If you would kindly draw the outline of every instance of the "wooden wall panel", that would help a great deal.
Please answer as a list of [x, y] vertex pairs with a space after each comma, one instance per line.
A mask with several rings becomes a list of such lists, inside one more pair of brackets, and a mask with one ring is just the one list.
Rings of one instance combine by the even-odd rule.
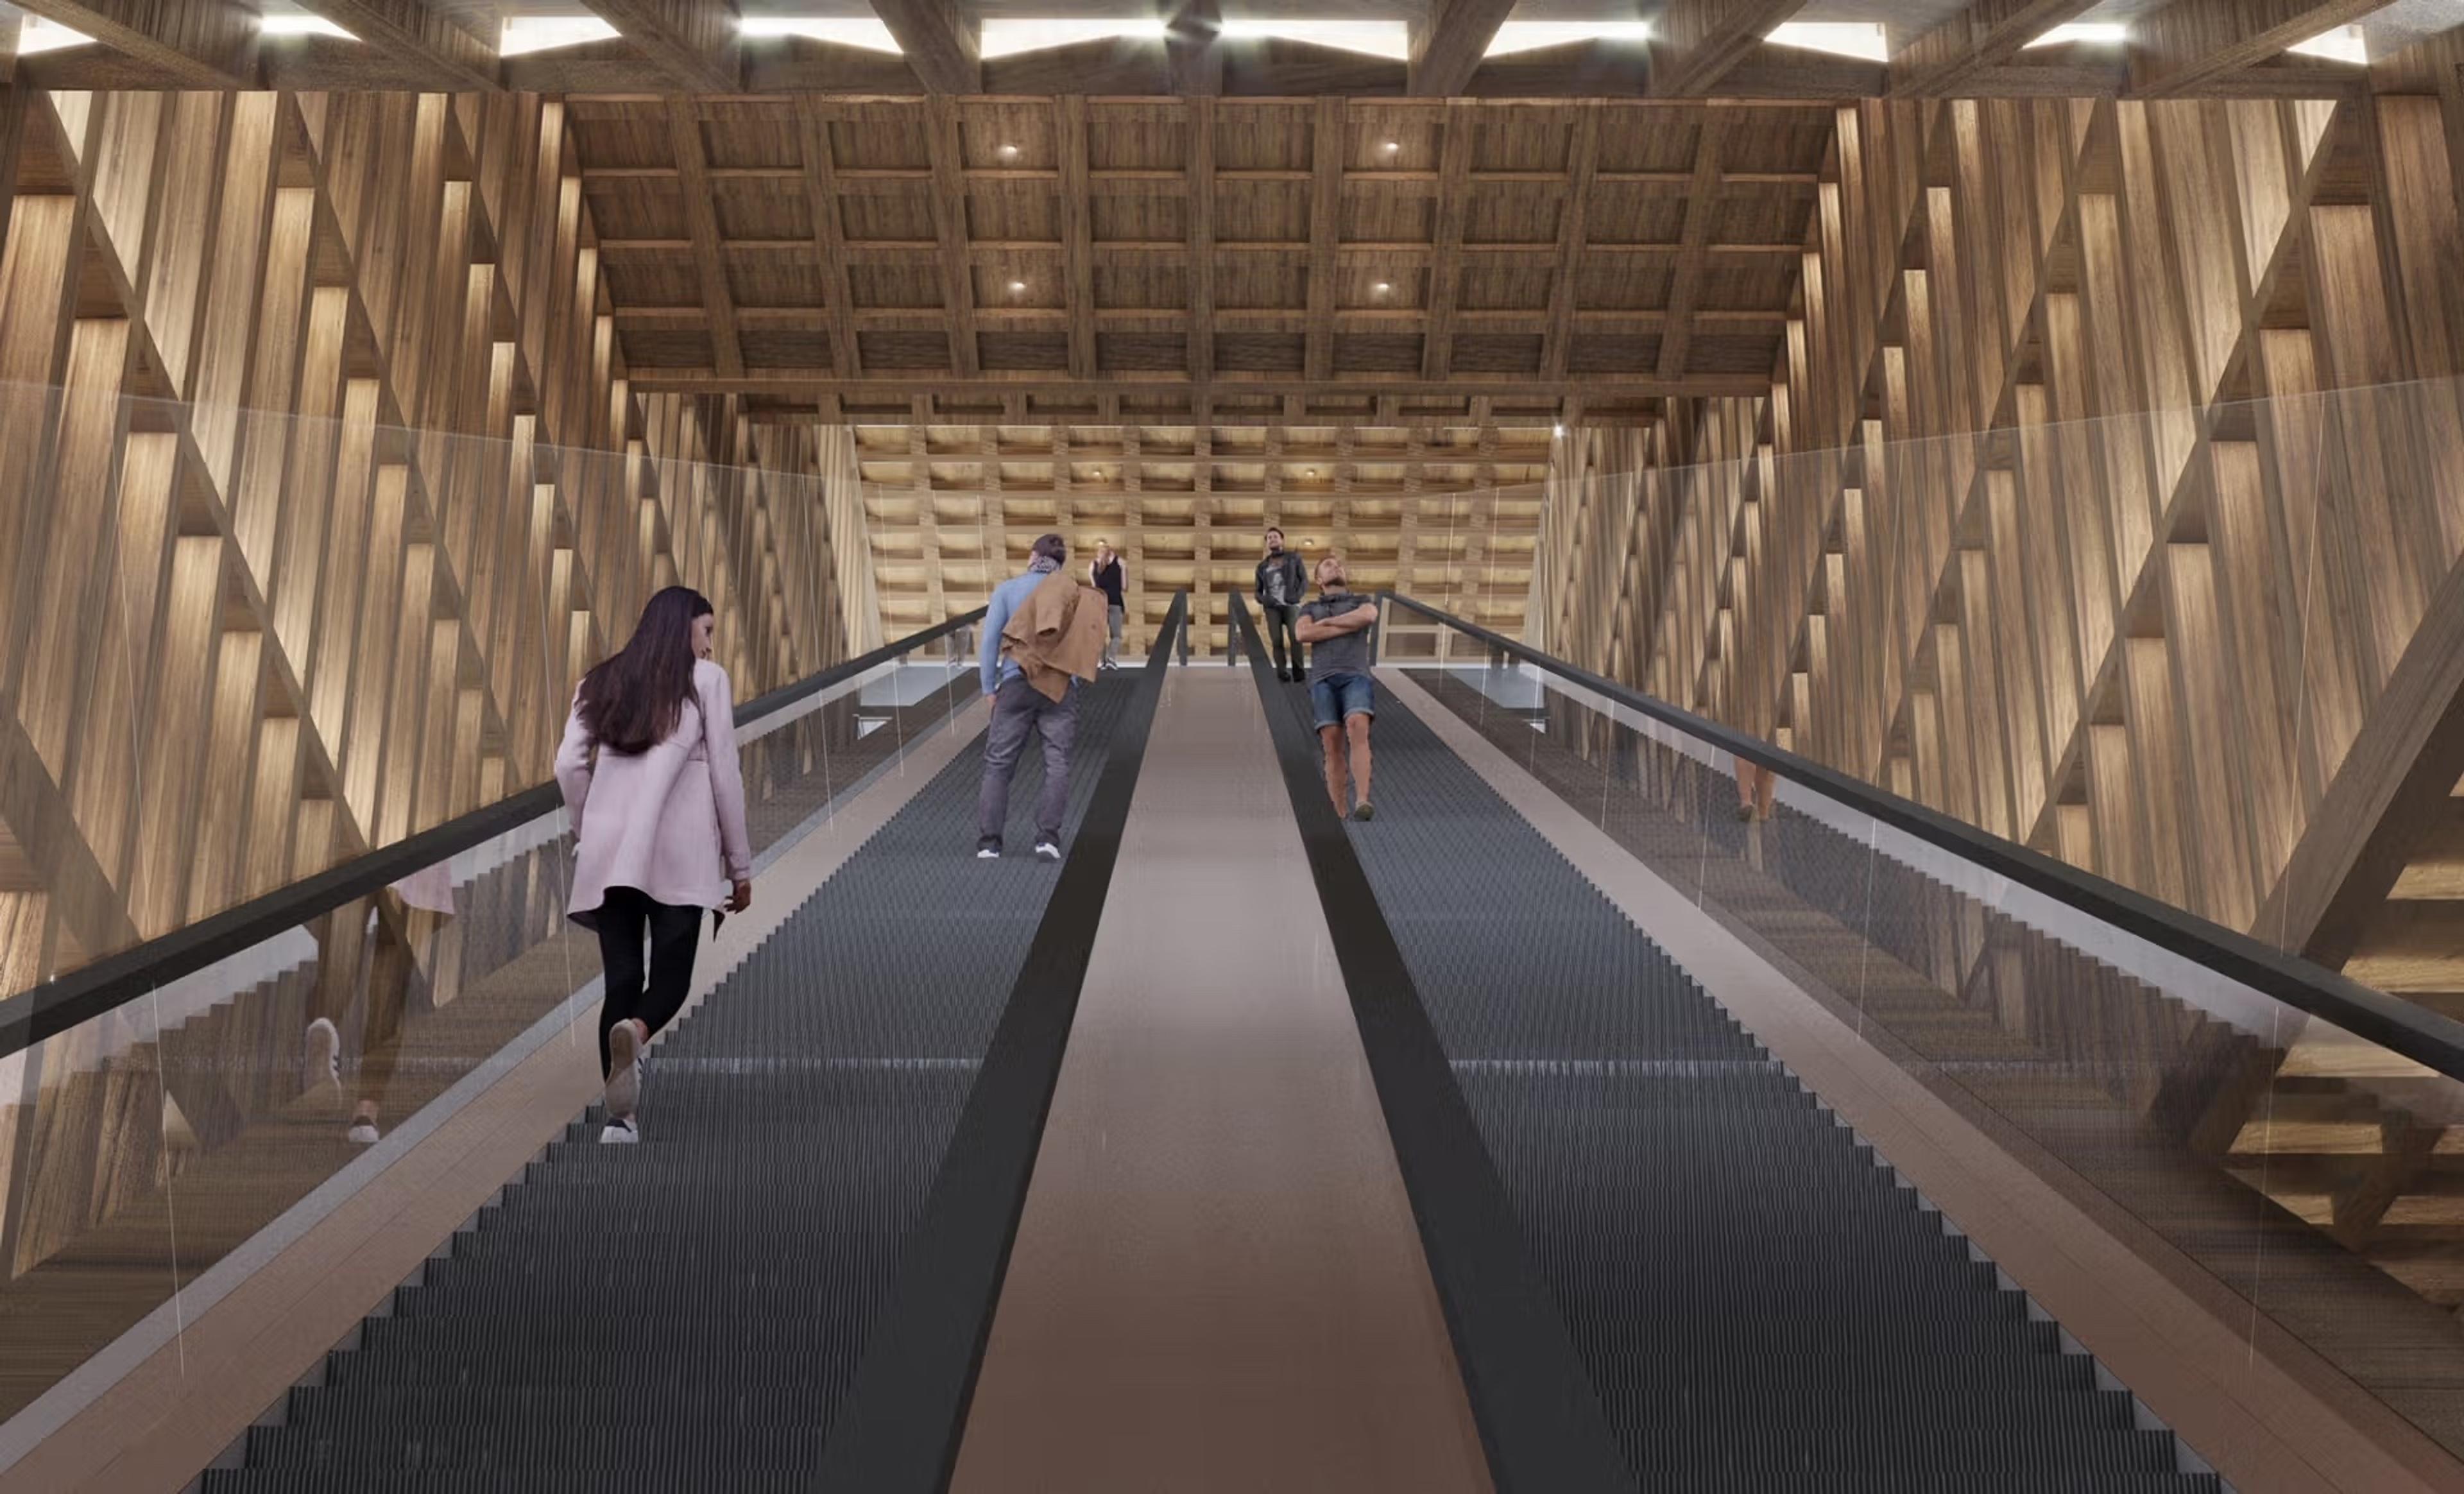
[[649, 591], [675, 579], [699, 586], [720, 609], [720, 652], [745, 696], [821, 668], [848, 648], [823, 496], [837, 487], [844, 525], [851, 471], [743, 473], [751, 431], [732, 396], [641, 395], [631, 388], [600, 277], [598, 244], [559, 101], [523, 95], [11, 94], [13, 187], [0, 259], [0, 448], [31, 477], [0, 495], [0, 579], [10, 663], [0, 667], [9, 874], [0, 884], [12, 934], [2, 995], [543, 779], [575, 675], [624, 637]]

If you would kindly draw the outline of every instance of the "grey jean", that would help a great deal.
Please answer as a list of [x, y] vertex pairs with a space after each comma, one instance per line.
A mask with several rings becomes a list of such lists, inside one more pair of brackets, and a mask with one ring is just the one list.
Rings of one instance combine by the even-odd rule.
[[1007, 817], [1012, 776], [1031, 730], [1041, 736], [1045, 775], [1035, 805], [1038, 836], [1057, 843], [1069, 794], [1069, 760], [1077, 722], [1080, 688], [1073, 680], [1059, 702], [1049, 700], [1020, 675], [1001, 682], [996, 694], [987, 734], [979, 804], [980, 845], [1000, 846]]

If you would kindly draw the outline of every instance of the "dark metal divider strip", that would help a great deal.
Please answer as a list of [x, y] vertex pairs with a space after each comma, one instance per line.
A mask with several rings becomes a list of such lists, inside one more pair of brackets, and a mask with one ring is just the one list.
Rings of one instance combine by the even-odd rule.
[[[490, 840], [554, 809], [561, 803], [557, 784], [547, 782], [516, 792], [504, 799], [135, 946], [107, 956], [36, 987], [0, 1000], [0, 1058], [26, 1048], [364, 895], [379, 891], [411, 873]], [[979, 607], [748, 701], [735, 715], [739, 729], [974, 623], [985, 614]]]
[[1262, 700], [1305, 849], [1495, 1483], [1501, 1494], [1585, 1494], [1636, 1487], [1546, 1283], [1527, 1253], [1507, 1196], [1376, 898], [1324, 790], [1316, 746], [1287, 685], [1279, 691], [1244, 601], [1235, 592], [1229, 604]]
[[842, 1419], [824, 1452], [819, 1487], [869, 1494], [940, 1491], [949, 1483], [1105, 902], [1163, 680], [1187, 617], [1188, 593], [1177, 595], [1111, 742], [1102, 773], [906, 1251], [898, 1281], [848, 1392]]

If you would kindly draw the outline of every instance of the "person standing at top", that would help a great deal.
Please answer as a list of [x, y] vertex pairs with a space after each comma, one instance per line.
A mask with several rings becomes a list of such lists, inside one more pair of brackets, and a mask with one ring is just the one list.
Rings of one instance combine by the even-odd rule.
[[1095, 560], [1089, 565], [1089, 583], [1105, 596], [1107, 610], [1107, 639], [1100, 667], [1106, 670], [1118, 670], [1117, 652], [1122, 641], [1125, 616], [1125, 573], [1119, 559], [1108, 539], [1098, 539]]
[[998, 859], [1002, 853], [1011, 779], [1031, 730], [1042, 738], [1045, 777], [1036, 802], [1035, 856], [1047, 862], [1061, 860], [1060, 830], [1067, 807], [1069, 768], [1083, 680], [1092, 679], [1100, 668], [1105, 624], [1102, 596], [1061, 574], [1067, 549], [1060, 534], [1047, 534], [1035, 540], [1028, 569], [994, 589], [982, 623], [981, 687], [991, 705], [979, 802], [979, 860]]
[[[1294, 630], [1297, 613], [1307, 599], [1308, 574], [1300, 557], [1286, 548], [1285, 537], [1280, 528], [1269, 526], [1265, 533], [1265, 553], [1256, 566], [1256, 598], [1265, 618], [1278, 680], [1296, 681], [1306, 677], [1306, 667], [1298, 635]], [[1288, 670], [1286, 666], [1287, 638], [1290, 639]]]
[[[1301, 607], [1295, 636], [1311, 646], [1313, 663], [1309, 677], [1316, 726], [1324, 748], [1326, 782], [1339, 819], [1348, 813], [1356, 822], [1372, 821], [1370, 728], [1375, 712], [1371, 646], [1378, 613], [1376, 602], [1350, 594], [1342, 560], [1330, 555], [1319, 561], [1316, 574], [1322, 596]], [[1347, 796], [1347, 771], [1358, 797], [1355, 803]]]
[[605, 978], [598, 1032], [607, 1117], [602, 1143], [634, 1143], [644, 1047], [680, 1011], [689, 992], [704, 909], [743, 912], [752, 903], [752, 865], [729, 677], [712, 659], [715, 620], [712, 603], [693, 589], [672, 585], [652, 596], [627, 646], [584, 674], [573, 702], [554, 768], [577, 842], [568, 917], [598, 934]]

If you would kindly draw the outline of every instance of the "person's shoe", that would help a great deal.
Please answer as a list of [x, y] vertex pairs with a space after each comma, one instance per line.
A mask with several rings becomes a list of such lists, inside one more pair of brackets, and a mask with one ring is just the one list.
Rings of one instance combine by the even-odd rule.
[[994, 860], [1001, 859], [1002, 849], [997, 845], [985, 845], [979, 846], [975, 856], [979, 860]]
[[1282, 682], [1289, 682], [1290, 678], [1289, 670], [1279, 669], [1276, 672], [1277, 679]]
[[629, 1020], [616, 1022], [609, 1034], [610, 1069], [605, 1087], [605, 1108], [610, 1117], [629, 1120], [638, 1104], [640, 1092], [640, 1074], [637, 1065], [641, 1050], [640, 1033], [634, 1022]]
[[374, 1119], [363, 1116], [356, 1118], [346, 1132], [346, 1139], [349, 1143], [360, 1146], [375, 1145], [380, 1139], [380, 1132]]
[[319, 1017], [307, 1025], [304, 1040], [304, 1073], [303, 1093], [319, 1093], [339, 1096], [341, 1042], [337, 1028], [329, 1019]]
[[1749, 803], [1741, 803], [1737, 806], [1736, 815], [1737, 820], [1741, 822], [1750, 822], [1754, 817], [1754, 806]]
[[1062, 850], [1057, 842], [1046, 838], [1039, 838], [1035, 846], [1034, 854], [1042, 860], [1057, 863], [1062, 860]]
[[1352, 818], [1356, 822], [1368, 822], [1374, 820], [1375, 816], [1374, 804], [1365, 800], [1357, 803], [1353, 810]]
[[610, 1118], [604, 1128], [599, 1139], [602, 1144], [636, 1144], [639, 1139], [638, 1130], [631, 1118]]

